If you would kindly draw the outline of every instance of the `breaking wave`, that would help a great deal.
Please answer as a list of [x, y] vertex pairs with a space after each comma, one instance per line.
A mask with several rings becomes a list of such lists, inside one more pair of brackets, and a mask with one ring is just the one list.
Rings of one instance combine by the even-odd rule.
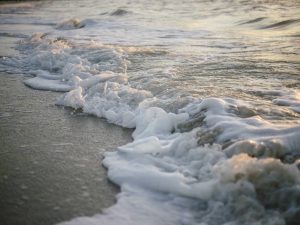
[[[300, 126], [285, 126], [273, 124], [261, 118], [251, 106], [240, 100], [215, 98], [200, 99], [189, 96], [175, 110], [171, 103], [179, 99], [166, 99], [154, 95], [151, 91], [131, 86], [130, 77], [127, 72], [126, 48], [122, 49], [95, 43], [80, 44], [60, 38], [53, 39], [46, 34], [36, 34], [21, 43], [19, 49], [24, 56], [16, 61], [8, 58], [1, 63], [7, 66], [22, 68], [25, 72], [33, 77], [24, 81], [26, 85], [38, 89], [66, 92], [58, 99], [56, 104], [81, 109], [86, 113], [105, 118], [110, 122], [124, 127], [135, 128], [133, 135], [133, 142], [118, 148], [116, 152], [106, 152], [103, 164], [108, 170], [108, 178], [121, 187], [121, 192], [118, 196], [117, 204], [106, 210], [104, 214], [88, 218], [78, 218], [62, 224], [210, 224], [283, 224], [296, 224], [299, 218], [300, 192], [300, 156], [299, 147]], [[298, 93], [290, 92], [273, 92], [255, 91], [260, 95], [275, 95], [274, 104], [287, 105], [293, 109], [297, 109], [299, 102]], [[128, 48], [129, 53], [139, 51]]]
[[[232, 8], [228, 8], [227, 1], [214, 1], [206, 4], [209, 9], [200, 11], [203, 15], [193, 14], [190, 19], [190, 9], [199, 6], [193, 2], [188, 5], [179, 4], [157, 5], [146, 15], [142, 8], [132, 8], [140, 17], [114, 5], [103, 9], [109, 16], [96, 10], [90, 19], [48, 20], [46, 31], [29, 36], [11, 32], [9, 25], [0, 36], [26, 38], [18, 44], [19, 56], [0, 58], [0, 71], [26, 75], [25, 85], [35, 89], [63, 92], [55, 104], [70, 107], [101, 118], [120, 126], [134, 129], [132, 142], [120, 147], [114, 152], [106, 152], [103, 164], [108, 169], [108, 178], [121, 188], [115, 205], [92, 217], [80, 217], [61, 224], [187, 225], [195, 224], [208, 225], [298, 225], [300, 211], [300, 128], [299, 124], [300, 96], [296, 74], [299, 65], [296, 52], [298, 44], [291, 35], [297, 36], [297, 31], [288, 28], [298, 24], [300, 20], [290, 17], [276, 23], [265, 13], [270, 3], [263, 6], [233, 1]], [[241, 6], [242, 12], [255, 11], [252, 17], [239, 17], [237, 21], [244, 21], [236, 32], [236, 22], [231, 22]], [[285, 30], [288, 40], [280, 43], [281, 36], [272, 39], [276, 28]], [[252, 24], [267, 29], [275, 29], [270, 32], [256, 28], [244, 33]], [[5, 19], [12, 24], [21, 24], [22, 18], [15, 21], [6, 15]], [[0, 8], [0, 12], [15, 13], [11, 7]], [[39, 24], [38, 18], [32, 17], [30, 25]], [[32, 2], [20, 7], [28, 10], [33, 7]], [[73, 16], [80, 18], [86, 15], [84, 11]], [[176, 24], [179, 16], [184, 22]], [[279, 12], [280, 8], [277, 4], [274, 11]]]

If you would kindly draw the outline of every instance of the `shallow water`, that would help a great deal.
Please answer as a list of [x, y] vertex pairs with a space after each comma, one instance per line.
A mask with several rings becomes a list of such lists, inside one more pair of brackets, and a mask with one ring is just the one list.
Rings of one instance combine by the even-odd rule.
[[24, 81], [26, 85], [35, 89], [66, 92], [56, 101], [57, 105], [69, 106], [106, 119], [110, 122], [124, 127], [135, 128], [133, 142], [118, 148], [114, 153], [107, 153], [103, 162], [108, 169], [108, 178], [120, 186], [122, 191], [117, 197], [117, 204], [106, 210], [106, 214], [72, 220], [69, 224], [119, 224], [121, 220], [123, 224], [297, 224], [300, 211], [299, 139], [300, 135], [300, 94], [299, 90], [300, 52], [300, 2], [295, 0], [257, 1], [204, 1], [93, 1], [48, 1], [1, 7], [1, 37], [23, 38], [16, 49], [20, 51], [19, 57], [3, 57], [0, 62], [0, 71], [29, 75], [33, 77]]

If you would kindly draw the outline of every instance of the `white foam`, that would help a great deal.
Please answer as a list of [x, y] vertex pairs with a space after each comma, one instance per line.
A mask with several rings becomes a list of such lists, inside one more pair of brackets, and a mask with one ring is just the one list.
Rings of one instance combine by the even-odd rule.
[[50, 80], [60, 80], [61, 78], [61, 76], [52, 74], [47, 71], [43, 70], [35, 70], [37, 71], [32, 71], [32, 74], [35, 74], [37, 77]]
[[215, 141], [221, 144], [226, 143], [231, 143], [232, 145], [225, 149], [225, 152], [231, 156], [240, 152], [246, 152], [249, 154], [258, 156], [283, 157], [288, 153], [299, 154], [299, 149], [298, 151], [300, 130], [299, 126], [290, 126], [276, 125], [268, 122], [257, 116], [253, 116], [246, 118], [242, 118], [238, 116], [238, 103], [231, 100], [225, 100], [213, 98], [209, 98], [199, 102], [193, 103], [186, 107], [185, 111], [189, 112], [191, 116], [196, 115], [199, 117], [204, 116], [203, 121], [209, 127], [202, 132], [214, 131], [215, 135]]
[[298, 113], [300, 113], [300, 92], [298, 91], [289, 91], [285, 93], [282, 96], [277, 98], [273, 100], [273, 103], [282, 106], [287, 106], [294, 111]]
[[26, 85], [35, 89], [42, 90], [46, 90], [62, 92], [70, 91], [73, 88], [69, 85], [64, 83], [59, 80], [52, 80], [46, 79], [39, 77], [34, 77], [36, 78], [31, 78], [24, 81], [24, 82]]
[[271, 98], [273, 103], [280, 106], [286, 106], [290, 109], [298, 113], [300, 113], [300, 92], [297, 90], [284, 89], [280, 90], [253, 90], [253, 92], [259, 95], [264, 96]]

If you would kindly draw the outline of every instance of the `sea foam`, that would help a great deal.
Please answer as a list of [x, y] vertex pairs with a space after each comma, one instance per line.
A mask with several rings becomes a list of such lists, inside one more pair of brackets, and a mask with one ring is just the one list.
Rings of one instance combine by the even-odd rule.
[[[67, 92], [57, 100], [57, 104], [83, 110], [83, 112], [105, 118], [110, 122], [124, 127], [135, 128], [132, 142], [120, 147], [114, 152], [106, 152], [103, 164], [108, 170], [108, 176], [110, 180], [120, 186], [121, 190], [117, 197], [117, 203], [100, 214], [92, 217], [76, 218], [63, 224], [178, 224], [252, 224], [271, 225], [295, 224], [300, 211], [300, 200], [299, 143], [300, 131], [299, 126], [277, 125], [263, 119], [252, 110], [248, 103], [234, 99], [209, 98], [199, 99], [189, 96], [177, 108], [171, 103], [180, 101], [180, 99], [167, 99], [155, 95], [150, 91], [131, 84], [127, 68], [126, 54], [119, 49], [110, 46], [90, 44], [79, 44], [62, 39], [48, 37], [48, 34], [37, 34], [22, 43], [20, 49], [25, 56], [14, 63], [28, 68], [27, 73], [36, 77], [24, 81], [32, 88]], [[290, 101], [287, 106], [296, 107], [298, 103]], [[281, 99], [275, 99], [274, 104], [283, 104]], [[291, 96], [279, 94], [277, 96]]]

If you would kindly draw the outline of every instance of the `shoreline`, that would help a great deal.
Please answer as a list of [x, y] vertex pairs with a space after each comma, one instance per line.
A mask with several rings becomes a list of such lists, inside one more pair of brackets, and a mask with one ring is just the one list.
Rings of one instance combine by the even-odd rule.
[[2, 225], [18, 225], [53, 224], [69, 220], [79, 216], [90, 216], [101, 213], [101, 210], [115, 204], [115, 195], [119, 192], [119, 188], [107, 179], [107, 171], [101, 164], [104, 151], [113, 150], [117, 147], [130, 141], [132, 131], [110, 124], [99, 118], [76, 113], [72, 110], [68, 110], [54, 105], [55, 100], [60, 94], [51, 92], [34, 90], [27, 87], [22, 83], [23, 77], [1, 72], [0, 77], [0, 93], [1, 97], [0, 118], [1, 155], [0, 160], [0, 191], [2, 195], [0, 202], [1, 215], [0, 220]]
[[[54, 105], [56, 100], [62, 93], [36, 90], [27, 87], [23, 82], [26, 77], [0, 71], [0, 139], [1, 143], [0, 156], [0, 191], [2, 195], [0, 201], [0, 220], [2, 225], [50, 225], [69, 220], [81, 216], [90, 216], [101, 213], [102, 210], [114, 204], [116, 195], [119, 191], [119, 187], [109, 181], [107, 177], [107, 171], [101, 164], [104, 152], [114, 150], [119, 146], [130, 142], [132, 130], [119, 127], [109, 123], [102, 119], [88, 115], [77, 113], [75, 111]], [[19, 53], [14, 47], [21, 38], [3, 37], [0, 42], [1, 57], [16, 57]], [[6, 1], [8, 3], [21, 3], [21, 1], [16, 2]], [[0, 0], [0, 4], [5, 2]]]

